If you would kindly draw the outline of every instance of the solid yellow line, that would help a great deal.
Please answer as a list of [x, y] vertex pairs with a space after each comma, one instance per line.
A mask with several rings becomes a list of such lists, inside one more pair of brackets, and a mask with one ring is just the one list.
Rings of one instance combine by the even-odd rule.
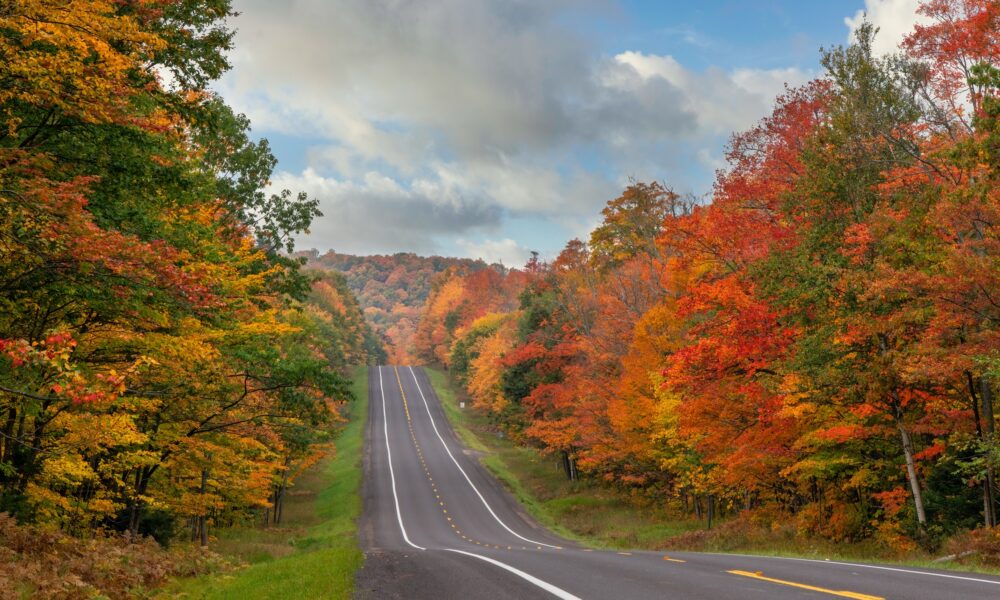
[[767, 577], [757, 573], [738, 570], [731, 570], [727, 573], [769, 582], [819, 592], [836, 596], [851, 598], [857, 600], [886, 600], [882, 597], [870, 595], [847, 591], [840, 591], [827, 589], [794, 582]]
[[[404, 408], [407, 418], [408, 422], [411, 422], [407, 399], [405, 394], [397, 368], [393, 366], [394, 371], [404, 404]], [[411, 434], [412, 432], [412, 426], [411, 428]]]

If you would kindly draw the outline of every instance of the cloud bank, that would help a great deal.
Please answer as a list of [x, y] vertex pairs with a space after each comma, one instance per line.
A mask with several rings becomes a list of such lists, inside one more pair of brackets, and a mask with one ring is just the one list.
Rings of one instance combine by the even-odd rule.
[[[511, 220], [530, 218], [551, 221], [551, 237], [559, 245], [632, 178], [663, 180], [681, 191], [705, 192], [730, 132], [747, 128], [764, 115], [785, 85], [802, 83], [813, 74], [795, 68], [690, 70], [672, 56], [632, 50], [606, 55], [572, 25], [583, 19], [608, 19], [617, 8], [601, 0], [438, 0], [429, 3], [412, 0], [289, 0], [238, 0], [233, 68], [218, 89], [239, 110], [248, 114], [258, 132], [303, 140], [306, 166], [301, 172], [279, 172], [273, 187], [306, 191], [322, 200], [324, 214], [298, 246], [354, 252], [431, 251], [493, 252], [506, 260], [526, 250]], [[892, 20], [898, 0], [867, 0], [873, 18]]]

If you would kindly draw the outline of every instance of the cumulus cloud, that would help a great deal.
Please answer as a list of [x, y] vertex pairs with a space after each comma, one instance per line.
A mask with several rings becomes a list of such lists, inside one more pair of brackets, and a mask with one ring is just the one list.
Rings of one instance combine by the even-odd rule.
[[486, 0], [440, 0], [433, 2], [370, 0], [272, 2], [268, 0], [240, 0], [236, 4], [240, 12], [233, 74], [226, 82], [236, 94], [262, 94], [293, 110], [298, 116], [261, 115], [293, 129], [323, 130], [366, 150], [378, 148], [377, 132], [407, 127], [421, 129], [428, 141], [439, 135], [456, 152], [516, 151], [526, 146], [550, 144], [571, 129], [562, 99], [571, 94], [576, 83], [586, 79], [587, 63], [580, 58], [591, 54], [583, 40], [557, 23], [569, 3]]
[[718, 163], [703, 149], [762, 117], [785, 83], [798, 84], [810, 75], [797, 69], [690, 71], [671, 56], [628, 52], [605, 57], [572, 27], [572, 17], [607, 15], [609, 0], [438, 0], [429, 3], [412, 0], [288, 0], [234, 0], [239, 13], [232, 68], [218, 90], [261, 131], [314, 140], [304, 173], [279, 173], [275, 186], [302, 189], [322, 199], [325, 216], [314, 225], [312, 235], [300, 243], [349, 251], [434, 250], [447, 238], [477, 239], [485, 230], [504, 241], [517, 235], [502, 228], [507, 218], [525, 216], [549, 219], [558, 227], [589, 221], [605, 201], [616, 196], [626, 175], [667, 180], [681, 188], [691, 188], [697, 179], [689, 171]]
[[608, 86], [622, 89], [641, 90], [657, 81], [668, 82], [674, 89], [683, 109], [698, 122], [690, 127], [697, 132], [729, 133], [747, 128], [767, 113], [774, 100], [788, 85], [795, 86], [807, 82], [813, 74], [794, 68], [768, 70], [741, 69], [730, 72], [719, 69], [710, 69], [704, 72], [695, 72], [687, 69], [671, 56], [646, 54], [629, 51], [615, 55], [615, 63], [621, 68], [610, 70], [604, 79]]
[[889, 54], [895, 52], [899, 49], [899, 45], [916, 24], [923, 23], [925, 18], [916, 13], [921, 0], [865, 0], [865, 8], [857, 11], [853, 17], [846, 17], [844, 20], [850, 32], [848, 39], [849, 44], [854, 38], [854, 34], [866, 19], [880, 29], [874, 43], [874, 51], [880, 54]]
[[325, 216], [315, 221], [309, 235], [302, 239], [298, 246], [364, 254], [403, 251], [432, 252], [438, 249], [435, 236], [461, 231], [493, 231], [500, 225], [501, 209], [485, 199], [465, 197], [459, 190], [441, 188], [433, 182], [417, 182], [408, 188], [391, 178], [374, 172], [366, 174], [361, 182], [344, 181], [320, 175], [310, 168], [298, 176], [282, 171], [273, 178], [273, 189], [303, 189], [321, 200], [320, 209]]

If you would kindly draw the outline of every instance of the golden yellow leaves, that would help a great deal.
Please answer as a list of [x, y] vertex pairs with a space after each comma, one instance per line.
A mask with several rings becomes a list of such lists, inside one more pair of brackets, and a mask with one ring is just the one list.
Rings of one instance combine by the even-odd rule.
[[[56, 110], [88, 122], [111, 122], [123, 119], [130, 96], [130, 74], [146, 69], [143, 61], [165, 45], [158, 37], [143, 30], [134, 18], [120, 14], [118, 3], [107, 0], [21, 0], [15, 4], [16, 10], [0, 14], [0, 55], [0, 105], [16, 101], [50, 110]], [[20, 124], [19, 118], [8, 112], [5, 125], [9, 135], [15, 135]]]

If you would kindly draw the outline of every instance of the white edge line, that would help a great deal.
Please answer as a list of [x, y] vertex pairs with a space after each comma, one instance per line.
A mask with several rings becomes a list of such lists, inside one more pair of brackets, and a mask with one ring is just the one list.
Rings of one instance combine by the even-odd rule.
[[449, 456], [453, 462], [462, 474], [470, 486], [496, 521], [505, 529], [513, 535], [522, 540], [533, 544], [550, 548], [558, 548], [558, 546], [536, 541], [522, 536], [514, 531], [509, 527], [499, 518], [473, 483], [467, 474], [455, 458], [439, 432], [420, 384], [415, 374], [413, 366], [407, 367], [410, 371], [419, 392], [435, 433]]
[[386, 403], [382, 379], [381, 366], [377, 366], [379, 377], [379, 386], [381, 394], [385, 440], [389, 470], [391, 481], [391, 487], [395, 504], [396, 515], [403, 538], [406, 543], [412, 547], [421, 550], [426, 550], [426, 548], [416, 545], [408, 538], [401, 514], [399, 499], [397, 494], [396, 485], [392, 463], [391, 451], [389, 443], [388, 424], [387, 418]]
[[987, 583], [995, 585], [1000, 585], [1000, 581], [968, 577], [928, 571], [924, 571], [858, 563], [789, 557], [768, 556], [760, 555], [719, 553], [704, 553], [716, 556], [734, 556], [761, 559], [773, 559], [828, 564], [889, 571], [954, 579], [983, 583]]
[[492, 564], [508, 571], [563, 600], [582, 600], [582, 599], [562, 589], [537, 578], [512, 566], [488, 557], [460, 550], [446, 548], [445, 551], [456, 553], [476, 558]]

